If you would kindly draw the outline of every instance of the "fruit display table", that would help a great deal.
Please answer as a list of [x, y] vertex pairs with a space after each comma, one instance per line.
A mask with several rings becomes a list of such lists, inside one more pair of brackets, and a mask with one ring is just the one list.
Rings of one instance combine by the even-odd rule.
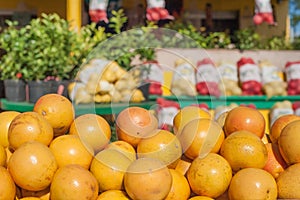
[[[261, 96], [223, 96], [219, 97], [211, 96], [196, 96], [192, 97], [188, 96], [158, 96], [152, 95], [149, 97], [149, 101], [138, 103], [124, 103], [90, 104], [84, 104], [74, 105], [77, 116], [78, 115], [86, 113], [94, 113], [106, 115], [107, 114], [114, 114], [118, 113], [125, 108], [129, 106], [139, 106], [148, 109], [155, 108], [156, 104], [156, 99], [159, 97], [165, 98], [167, 100], [177, 101], [180, 105], [180, 107], [183, 107], [194, 104], [199, 104], [203, 103], [207, 104], [210, 109], [214, 109], [218, 106], [222, 106], [229, 105], [232, 103], [241, 104], [254, 104], [257, 109], [270, 109], [277, 102], [287, 100], [293, 102], [300, 101], [300, 96], [276, 96], [269, 98], [263, 95]], [[34, 104], [26, 102], [16, 102], [8, 101], [5, 99], [1, 99], [1, 109], [6, 110], [13, 110], [21, 112], [29, 111], [33, 109]]]
[[223, 96], [219, 97], [211, 96], [197, 96], [193, 97], [185, 96], [164, 96], [165, 99], [170, 100], [177, 101], [180, 105], [180, 107], [184, 107], [189, 105], [194, 104], [206, 103], [210, 109], [214, 109], [218, 106], [224, 106], [228, 105], [232, 103], [237, 103], [238, 105], [243, 104], [253, 104], [255, 105], [257, 109], [270, 109], [277, 102], [287, 100], [291, 102], [300, 101], [300, 96], [276, 96], [269, 98], [267, 96], [263, 95], [261, 96]]
[[[102, 115], [116, 114], [123, 110], [125, 108], [129, 106], [137, 106], [142, 107], [148, 109], [155, 105], [155, 101], [150, 100], [150, 101], [138, 103], [117, 103], [97, 104], [83, 104], [75, 105], [74, 103], [75, 113], [76, 115], [80, 115], [88, 113], [94, 113]], [[5, 99], [1, 99], [1, 109], [4, 110], [12, 110], [21, 112], [32, 111], [33, 109], [34, 104], [33, 103], [23, 102], [16, 102], [8, 101]]]

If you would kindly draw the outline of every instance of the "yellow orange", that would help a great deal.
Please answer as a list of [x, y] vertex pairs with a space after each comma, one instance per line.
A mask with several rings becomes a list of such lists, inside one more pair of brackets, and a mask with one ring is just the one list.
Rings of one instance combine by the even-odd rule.
[[61, 167], [70, 164], [77, 164], [87, 169], [89, 169], [91, 163], [94, 155], [94, 153], [91, 147], [84, 145], [80, 139], [79, 136], [75, 135], [63, 135], [58, 137], [57, 137], [53, 140], [49, 146], [50, 149], [55, 157], [56, 160], [59, 167]]
[[105, 147], [109, 142], [111, 138], [111, 129], [109, 124], [104, 117], [101, 116], [96, 114], [84, 114], [75, 118], [70, 127], [69, 134], [73, 135], [77, 135], [80, 137], [81, 141], [87, 145], [92, 147], [95, 153], [97, 153]]
[[129, 158], [132, 161], [136, 160], [136, 151], [134, 147], [127, 142], [121, 140], [118, 140], [114, 141], [108, 144], [105, 148], [106, 149], [114, 149], [119, 151]]
[[277, 118], [271, 126], [270, 130], [270, 134], [269, 134], [271, 142], [273, 143], [277, 143], [278, 141], [279, 136], [280, 138], [281, 133], [285, 126], [291, 122], [298, 120], [300, 120], [300, 116], [299, 116], [292, 114], [286, 114], [288, 115], [283, 115]]
[[262, 169], [254, 168], [244, 168], [246, 169], [242, 169], [235, 174], [232, 178], [228, 191], [228, 195], [230, 200], [253, 199], [268, 199], [273, 200], [277, 199], [277, 187], [275, 179], [271, 174], [266, 171]]
[[70, 126], [74, 119], [75, 115], [75, 113], [73, 105], [71, 101], [67, 98], [61, 95], [57, 94], [47, 94], [42, 96], [35, 102], [34, 106], [33, 111], [38, 113], [42, 115], [51, 125], [53, 129], [55, 137], [64, 134], [68, 132]]
[[175, 116], [173, 120], [173, 127], [174, 133], [178, 136], [179, 136], [181, 131], [185, 125], [189, 122], [194, 119], [201, 118], [210, 119], [212, 118], [211, 114], [207, 111], [199, 107], [195, 106], [187, 106], [183, 108], [179, 110], [179, 111]]
[[2, 166], [6, 167], [7, 159], [7, 153], [6, 149], [2, 146], [0, 144], [0, 166]]
[[138, 145], [137, 146], [137, 157], [140, 158], [147, 157], [156, 158], [163, 162], [166, 165], [172, 168], [176, 167], [176, 163], [180, 158], [182, 154], [182, 150], [180, 142], [176, 136], [172, 133], [170, 131], [157, 129], [158, 130], [154, 130], [152, 136], [146, 138], [142, 138]]
[[11, 147], [14, 151], [15, 150], [24, 143], [28, 141], [37, 141], [42, 143], [48, 146], [51, 142], [53, 139], [53, 130], [51, 126], [47, 120], [41, 115], [38, 113], [30, 111], [26, 112], [25, 112], [18, 115], [12, 120], [8, 130], [8, 138], [10, 149]]
[[198, 195], [214, 198], [218, 197], [226, 191], [230, 183], [232, 176], [232, 170], [228, 161], [218, 154], [214, 153], [210, 153], [202, 158], [198, 157], [193, 160], [189, 169], [187, 173], [187, 178], [191, 188], [194, 193]]
[[287, 168], [281, 173], [280, 174], [276, 180], [278, 188], [278, 198], [283, 199], [300, 199], [300, 189], [299, 191], [300, 185], [299, 179], [300, 173], [300, 163], [295, 164], [291, 165]]
[[167, 196], [164, 200], [179, 200], [188, 199], [191, 193], [189, 184], [185, 176], [178, 171], [174, 169], [170, 169], [170, 170], [172, 177], [172, 185], [170, 190]]
[[197, 118], [193, 120], [186, 124], [184, 128], [182, 129], [181, 133], [178, 137], [182, 147], [185, 156], [191, 159], [194, 159], [199, 156], [202, 157], [206, 156], [207, 154], [211, 152], [215, 153], [218, 152], [225, 137], [224, 133], [221, 126], [216, 122], [210, 119]]
[[105, 149], [96, 154], [96, 155], [92, 161], [90, 168], [91, 173], [92, 173], [97, 180], [99, 185], [99, 189], [101, 193], [102, 192], [108, 190], [120, 190], [124, 189], [123, 184], [124, 175], [128, 167], [131, 163], [132, 161], [121, 152], [115, 149]]
[[133, 106], [134, 107], [128, 107], [121, 111], [117, 116], [115, 125], [116, 127], [116, 132], [118, 140], [122, 140], [127, 142], [136, 148], [141, 139], [149, 136], [149, 133], [158, 128], [158, 120], [153, 114], [153, 113], [148, 110], [141, 107], [137, 107]]
[[45, 189], [49, 186], [56, 171], [58, 167], [57, 163], [54, 156], [49, 147], [39, 142], [35, 141], [29, 141], [20, 146], [11, 156], [7, 165], [8, 166], [8, 170], [12, 177], [15, 183], [22, 188], [33, 191], [37, 191]]
[[128, 168], [124, 176], [124, 186], [126, 191], [130, 198], [134, 200], [141, 199], [145, 200], [164, 199], [168, 194], [171, 188], [172, 182], [172, 176], [169, 170], [160, 160], [151, 158], [139, 158], [131, 163]]
[[282, 130], [281, 134], [278, 139], [278, 144], [279, 150], [283, 158], [288, 165], [294, 164], [300, 162], [300, 147], [299, 143], [300, 139], [300, 133], [299, 135], [300, 129], [300, 120], [296, 120], [296, 121], [291, 122], [285, 126], [286, 127]]
[[97, 199], [99, 190], [97, 180], [88, 169], [86, 169], [79, 165], [75, 164], [71, 164], [65, 166], [58, 169], [53, 178], [50, 188], [50, 192], [51, 200], [57, 200], [66, 199], [71, 200], [88, 199], [95, 200]]
[[261, 139], [256, 135], [251, 132], [247, 131], [236, 131], [227, 136], [223, 142], [220, 150], [220, 154], [229, 162], [231, 166], [233, 171], [236, 172], [241, 169], [246, 168], [253, 167], [258, 168], [262, 168], [266, 165], [268, 157], [268, 153], [265, 145]]
[[1, 166], [0, 167], [0, 199], [7, 200], [14, 200], [16, 195], [16, 186], [13, 179], [12, 178], [10, 174], [7, 170], [7, 169]]
[[264, 117], [260, 111], [256, 109], [248, 107], [243, 106], [239, 106], [230, 110], [227, 114], [224, 124], [223, 128], [226, 135], [227, 136], [236, 131], [245, 130], [251, 132], [261, 138], [263, 138], [265, 134], [266, 128], [266, 122]]
[[20, 114], [20, 112], [14, 111], [4, 111], [0, 113], [0, 145], [2, 145], [4, 147], [8, 147], [9, 144], [8, 139], [8, 129], [11, 122], [16, 116]]
[[124, 191], [120, 190], [108, 190], [103, 192], [98, 196], [97, 200], [130, 200], [126, 193]]

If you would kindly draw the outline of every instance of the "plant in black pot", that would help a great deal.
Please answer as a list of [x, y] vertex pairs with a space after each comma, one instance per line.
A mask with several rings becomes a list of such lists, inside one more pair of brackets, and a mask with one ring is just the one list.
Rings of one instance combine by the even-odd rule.
[[[70, 29], [69, 23], [64, 19], [60, 18], [57, 14], [41, 14], [40, 18], [33, 19], [28, 26], [27, 32], [29, 40], [27, 69], [26, 74], [24, 74], [24, 79], [28, 81], [29, 93], [29, 102], [34, 102], [41, 96], [48, 93], [54, 93], [67, 94], [66, 89], [70, 77], [70, 73], [74, 67], [74, 62], [72, 58], [73, 42], [76, 37], [76, 32]], [[62, 91], [60, 86], [63, 86]]]
[[24, 80], [23, 74], [26, 74], [27, 52], [26, 50], [28, 45], [28, 40], [26, 32], [27, 32], [26, 27], [20, 28], [17, 27], [18, 23], [13, 21], [6, 21], [8, 27], [3, 30], [0, 35], [0, 47], [3, 53], [0, 59], [0, 77], [4, 84], [5, 98], [9, 101], [26, 101], [26, 84]]

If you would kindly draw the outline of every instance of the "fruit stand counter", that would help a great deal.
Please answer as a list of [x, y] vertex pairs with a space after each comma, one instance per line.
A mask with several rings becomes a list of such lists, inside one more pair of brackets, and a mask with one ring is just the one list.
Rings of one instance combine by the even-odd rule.
[[270, 98], [266, 96], [262, 95], [263, 96], [223, 96], [219, 97], [211, 96], [197, 96], [193, 97], [187, 96], [164, 96], [165, 99], [170, 100], [177, 101], [180, 105], [180, 107], [184, 107], [189, 105], [194, 104], [206, 103], [210, 109], [214, 109], [218, 106], [224, 106], [228, 105], [232, 103], [235, 103], [239, 105], [242, 104], [253, 104], [255, 105], [257, 109], [270, 109], [276, 102], [280, 102], [286, 100], [291, 102], [300, 101], [300, 96], [274, 96]]
[[[74, 105], [76, 115], [80, 115], [88, 113], [94, 113], [102, 115], [116, 114], [118, 113], [125, 108], [129, 106], [137, 106], [142, 107], [148, 109], [155, 105], [155, 101], [146, 101], [148, 102], [136, 103], [118, 103], [98, 104], [84, 104]], [[8, 101], [5, 99], [1, 99], [1, 109], [4, 110], [12, 110], [21, 112], [32, 111], [33, 109], [34, 104], [26, 102], [16, 102]]]

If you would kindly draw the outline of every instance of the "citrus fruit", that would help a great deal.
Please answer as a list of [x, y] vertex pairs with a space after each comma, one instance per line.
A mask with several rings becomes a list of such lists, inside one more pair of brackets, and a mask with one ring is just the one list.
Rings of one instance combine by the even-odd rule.
[[181, 145], [178, 139], [174, 134], [169, 131], [165, 130], [155, 129], [157, 130], [154, 130], [150, 137], [144, 138], [141, 139], [137, 146], [137, 156], [138, 158], [147, 157], [156, 158], [160, 160], [166, 165], [171, 167], [175, 167], [176, 163], [180, 158], [182, 154], [182, 150]]
[[92, 161], [90, 168], [91, 173], [92, 173], [97, 180], [99, 184], [99, 188], [100, 192], [113, 189], [118, 190], [124, 189], [123, 184], [124, 175], [128, 167], [131, 163], [132, 161], [121, 152], [117, 150], [113, 149], [105, 149], [96, 154], [96, 155]]
[[282, 131], [278, 139], [278, 144], [280, 152], [283, 158], [288, 165], [289, 165], [300, 162], [300, 148], [299, 144], [300, 138], [300, 120], [299, 120], [288, 123]]
[[267, 149], [268, 153], [268, 159], [266, 164], [263, 169], [267, 171], [275, 178], [277, 178], [281, 172], [283, 172], [287, 165], [283, 159], [281, 155], [277, 144], [275, 143], [266, 143], [265, 145]]
[[182, 129], [187, 123], [194, 119], [201, 118], [211, 119], [212, 118], [211, 114], [207, 111], [199, 107], [195, 106], [187, 106], [185, 107], [180, 109], [173, 119], [173, 127], [174, 133], [178, 136], [179, 136]]
[[228, 195], [230, 200], [253, 199], [260, 199], [277, 200], [277, 187], [276, 182], [273, 176], [265, 170], [256, 168], [245, 168], [237, 172], [232, 178], [228, 191]]
[[153, 200], [164, 199], [168, 194], [171, 188], [172, 182], [172, 176], [169, 170], [160, 160], [151, 158], [139, 158], [131, 163], [128, 168], [124, 176], [124, 186], [127, 193], [131, 199], [135, 200], [139, 199], [148, 200]]
[[272, 125], [271, 124], [270, 130], [270, 134], [269, 134], [271, 142], [273, 143], [277, 143], [277, 141], [281, 133], [281, 132], [285, 126], [291, 122], [298, 120], [300, 120], [300, 116], [299, 116], [292, 114], [285, 114], [287, 115], [283, 115], [276, 119]]
[[111, 129], [109, 124], [102, 116], [95, 114], [84, 114], [75, 118], [70, 127], [69, 134], [78, 135], [82, 141], [84, 143], [85, 143], [93, 148], [94, 152], [97, 153], [105, 147], [109, 142], [111, 138]]
[[98, 196], [99, 189], [98, 188], [98, 184], [96, 179], [88, 169], [86, 169], [79, 165], [75, 164], [69, 164], [58, 169], [53, 178], [50, 188], [50, 200], [58, 200], [65, 199], [72, 200], [87, 199], [92, 200], [96, 200]]
[[259, 137], [251, 132], [243, 130], [234, 132], [227, 136], [223, 142], [220, 150], [220, 154], [228, 161], [231, 166], [233, 171], [236, 172], [241, 169], [251, 167], [262, 168], [266, 165], [268, 157], [268, 153], [265, 145]]
[[141, 107], [137, 107], [133, 106], [134, 107], [129, 107], [122, 110], [117, 116], [115, 125], [116, 127], [116, 132], [118, 140], [122, 140], [127, 142], [136, 148], [141, 139], [148, 136], [149, 133], [158, 128], [158, 121], [156, 117], [148, 110]]
[[188, 199], [190, 195], [190, 187], [188, 182], [185, 176], [176, 170], [174, 169], [170, 169], [170, 170], [172, 177], [172, 185], [170, 190], [167, 196], [164, 200], [179, 200]]
[[7, 200], [14, 200], [16, 195], [16, 186], [10, 174], [5, 167], [1, 166], [0, 167], [0, 199]]
[[87, 169], [89, 169], [92, 160], [94, 155], [94, 153], [91, 147], [85, 146], [77, 135], [62, 135], [58, 137], [57, 137], [53, 140], [49, 146], [50, 149], [55, 157], [56, 160], [59, 167], [61, 167], [70, 164], [77, 164]]
[[187, 173], [187, 178], [191, 188], [194, 193], [198, 195], [214, 198], [218, 197], [226, 191], [230, 183], [232, 176], [232, 170], [229, 164], [223, 157], [218, 154], [214, 153], [208, 153], [204, 158], [199, 157], [195, 158], [192, 162], [190, 167]]
[[114, 149], [119, 151], [129, 158], [131, 161], [136, 160], [136, 151], [134, 147], [127, 142], [121, 140], [118, 140], [114, 141], [108, 144], [105, 148], [106, 149]]
[[2, 166], [6, 167], [7, 159], [7, 153], [6, 149], [2, 146], [0, 144], [0, 166]]
[[226, 135], [227, 136], [236, 131], [245, 130], [249, 131], [261, 138], [263, 138], [265, 131], [266, 124], [264, 116], [262, 115], [260, 111], [254, 108], [247, 107], [243, 106], [239, 106], [230, 110], [227, 114], [224, 124], [223, 128]]
[[49, 186], [56, 171], [58, 167], [57, 163], [53, 154], [49, 148], [45, 145], [39, 142], [35, 141], [29, 141], [20, 146], [11, 156], [8, 162], [8, 169], [15, 183], [22, 188], [33, 191], [37, 191], [45, 189]]
[[38, 141], [48, 146], [51, 142], [53, 139], [53, 130], [51, 126], [48, 121], [44, 118], [38, 113], [29, 111], [20, 114], [15, 117], [11, 122], [8, 131], [8, 139], [10, 148], [14, 150], [16, 150], [19, 146], [28, 141]]
[[182, 147], [185, 156], [191, 159], [193, 159], [199, 156], [202, 157], [206, 156], [207, 154], [211, 152], [215, 153], [218, 152], [225, 137], [224, 133], [221, 126], [216, 122], [210, 119], [197, 118], [193, 120], [186, 124], [184, 128], [182, 129], [181, 133], [178, 137]]
[[75, 115], [75, 113], [73, 105], [71, 101], [67, 98], [61, 95], [52, 93], [54, 94], [47, 94], [40, 97], [35, 103], [33, 109], [33, 111], [38, 113], [42, 115], [51, 125], [53, 129], [55, 137], [64, 134], [68, 132], [70, 126], [74, 119]]
[[8, 137], [8, 129], [11, 122], [20, 112], [14, 111], [4, 111], [0, 113], [0, 145], [4, 146], [2, 147], [7, 147], [9, 146]]
[[97, 200], [130, 200], [126, 193], [124, 191], [120, 190], [108, 190], [103, 192], [98, 196]]
[[281, 174], [280, 172], [280, 174], [276, 180], [278, 189], [278, 198], [283, 199], [300, 199], [300, 192], [299, 187], [300, 189], [300, 183], [299, 179], [300, 175], [300, 163], [299, 163], [288, 166]]
[[42, 200], [38, 197], [24, 197], [19, 199], [17, 200]]
[[214, 200], [214, 199], [209, 197], [203, 196], [195, 196], [188, 199], [189, 200]]

